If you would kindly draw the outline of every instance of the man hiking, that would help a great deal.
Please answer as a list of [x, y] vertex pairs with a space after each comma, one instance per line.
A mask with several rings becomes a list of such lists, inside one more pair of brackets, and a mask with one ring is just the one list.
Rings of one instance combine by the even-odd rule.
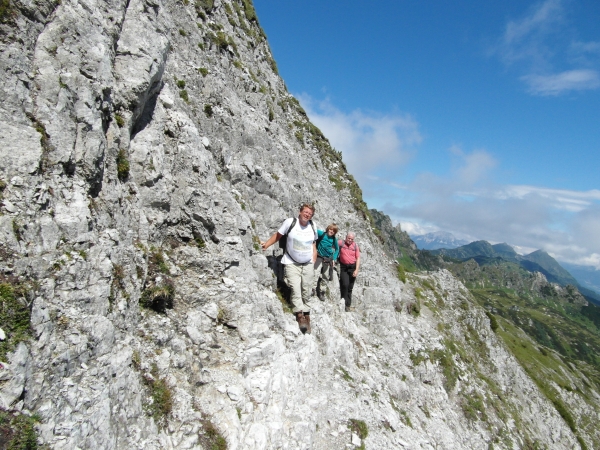
[[334, 222], [327, 226], [326, 231], [320, 230], [317, 231], [318, 237], [316, 244], [317, 248], [317, 258], [314, 265], [315, 271], [315, 279], [313, 283], [317, 296], [321, 301], [325, 301], [325, 294], [321, 285], [328, 271], [327, 279], [331, 282], [333, 274], [333, 267], [338, 256], [339, 250], [338, 241], [335, 234], [338, 232], [338, 227]]
[[338, 242], [340, 249], [339, 257], [340, 265], [340, 285], [341, 295], [345, 302], [345, 311], [350, 312], [355, 310], [355, 306], [352, 302], [352, 292], [355, 281], [359, 271], [360, 263], [360, 251], [357, 244], [355, 242], [355, 234], [352, 232], [348, 232], [344, 241], [340, 240]]
[[317, 252], [315, 243], [318, 238], [315, 225], [311, 220], [315, 210], [314, 206], [305, 203], [300, 208], [298, 218], [287, 218], [278, 230], [265, 242], [261, 242], [261, 248], [265, 250], [285, 236], [286, 244], [281, 262], [284, 266], [284, 281], [291, 290], [291, 301], [296, 319], [302, 332], [311, 333], [310, 320], [310, 302], [313, 284], [314, 269], [313, 265], [317, 257]]

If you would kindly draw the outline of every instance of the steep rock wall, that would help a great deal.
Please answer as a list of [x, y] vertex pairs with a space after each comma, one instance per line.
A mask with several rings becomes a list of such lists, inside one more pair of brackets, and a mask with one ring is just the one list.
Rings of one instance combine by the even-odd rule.
[[[372, 230], [357, 187], [341, 161], [284, 86], [249, 1], [22, 1], [2, 25], [1, 176], [5, 184], [0, 228], [4, 282], [24, 283], [29, 287], [20, 300], [31, 307], [32, 337], [18, 344], [2, 368], [2, 407], [37, 414], [39, 441], [53, 448], [203, 448], [212, 422], [233, 448], [337, 448], [362, 444], [360, 433], [349, 430], [349, 419], [364, 420], [369, 432], [364, 443], [371, 448], [484, 448], [490, 443], [501, 448], [538, 443], [554, 448], [572, 448], [577, 440], [563, 421], [494, 336], [482, 311], [461, 312], [458, 304], [473, 306], [461, 286], [445, 271], [429, 279], [445, 297], [445, 309], [434, 311], [423, 304], [419, 318], [410, 313], [420, 301], [413, 285], [401, 283]], [[256, 241], [265, 239], [304, 201], [316, 201], [318, 225], [336, 221], [343, 231], [355, 230], [363, 252], [363, 267], [356, 289], [358, 313], [344, 314], [335, 280], [325, 303], [314, 300], [313, 335], [302, 335], [276, 295], [275, 252], [261, 253]], [[450, 334], [470, 352], [469, 326], [481, 331], [480, 349], [487, 358], [479, 366], [466, 356], [448, 352], [454, 372], [444, 372], [438, 352]], [[463, 406], [476, 395], [500, 397], [485, 418]], [[140, 308], [140, 302], [172, 298], [173, 305], [162, 313]], [[169, 408], [160, 408], [157, 385], [170, 392]], [[479, 376], [483, 372], [499, 390], [495, 393]]]

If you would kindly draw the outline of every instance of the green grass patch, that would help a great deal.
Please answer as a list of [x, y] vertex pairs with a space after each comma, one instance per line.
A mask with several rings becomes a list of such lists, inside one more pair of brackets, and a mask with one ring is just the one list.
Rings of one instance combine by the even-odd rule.
[[488, 318], [490, 321], [490, 326], [492, 330], [492, 331], [496, 332], [497, 331], [499, 326], [496, 318], [493, 314], [488, 311], [486, 311], [486, 314]]
[[157, 270], [164, 274], [170, 274], [170, 271], [162, 250], [151, 248], [151, 252], [149, 260], [149, 264], [152, 270]]
[[422, 362], [428, 360], [429, 358], [427, 353], [423, 351], [415, 352], [411, 351], [409, 354], [409, 357], [414, 366], [418, 365]]
[[13, 412], [9, 412], [0, 410], [0, 444], [2, 449], [11, 450], [34, 450], [38, 449], [37, 434], [34, 427], [35, 423], [39, 421], [37, 416], [30, 416]]
[[349, 419], [348, 428], [349, 426], [350, 430], [357, 434], [361, 440], [365, 440], [368, 435], [368, 428], [366, 422], [362, 420], [356, 419]]
[[161, 284], [152, 286], [147, 288], [143, 291], [139, 302], [142, 307], [151, 309], [157, 312], [164, 313], [168, 309], [173, 308], [173, 303], [175, 292], [175, 288], [173, 282], [168, 279], [163, 279]]
[[414, 262], [410, 257], [406, 251], [402, 251], [402, 257], [397, 260], [399, 266], [403, 269], [405, 273], [408, 272], [416, 272], [417, 268]]
[[466, 418], [472, 421], [487, 421], [487, 417], [484, 399], [482, 395], [476, 392], [464, 395], [461, 404], [462, 409], [464, 414]]
[[203, 449], [212, 450], [227, 450], [227, 442], [215, 425], [212, 423], [208, 417], [204, 417], [202, 421], [202, 428], [199, 435], [199, 442]]
[[258, 21], [256, 13], [253, 4], [251, 0], [242, 0], [244, 11], [244, 12], [246, 19], [250, 22], [256, 22]]
[[340, 372], [343, 379], [348, 382], [353, 382], [354, 380], [353, 378], [346, 369], [341, 366], [338, 366], [337, 370]]
[[14, 351], [19, 343], [27, 340], [31, 337], [30, 316], [29, 306], [25, 300], [27, 289], [25, 285], [17, 283], [11, 283], [5, 279], [0, 285], [0, 323], [2, 328], [6, 335], [6, 339], [0, 342], [0, 361], [6, 361], [8, 353]]
[[17, 13], [17, 9], [13, 5], [12, 1], [8, 0], [0, 0], [0, 23], [7, 23], [11, 21], [16, 17]]
[[123, 117], [119, 114], [114, 114], [114, 118], [116, 123], [119, 128], [123, 128], [125, 124], [125, 121]]
[[158, 425], [165, 426], [169, 415], [172, 411], [173, 405], [173, 395], [172, 390], [167, 383], [165, 378], [160, 378], [157, 365], [153, 364], [151, 372], [151, 377], [146, 376], [144, 379], [146, 385], [150, 391], [150, 396], [152, 400], [148, 406], [148, 411]]
[[[502, 330], [498, 333], [503, 339], [524, 369], [536, 384], [542, 393], [546, 396], [569, 427], [578, 438], [585, 446], [585, 442], [581, 439], [576, 422], [570, 411], [561, 400], [559, 394], [550, 382], [552, 381], [557, 385], [570, 390], [570, 380], [563, 374], [572, 372], [570, 367], [548, 352], [544, 355], [537, 347], [528, 342], [524, 332], [505, 320], [502, 325]], [[588, 403], [592, 399], [587, 399]]]
[[459, 373], [458, 368], [457, 368], [452, 355], [452, 349], [454, 349], [455, 345], [449, 341], [443, 341], [446, 347], [444, 350], [438, 349], [431, 352], [431, 359], [438, 362], [444, 376], [444, 387], [448, 394], [455, 388]]
[[399, 280], [406, 284], [407, 279], [406, 276], [406, 270], [402, 264], [398, 264], [396, 268], [397, 268], [397, 275]]
[[195, 8], [198, 15], [200, 17], [204, 20], [206, 20], [206, 16], [205, 13], [211, 13], [214, 7], [214, 0], [196, 0], [195, 3]]
[[127, 180], [130, 172], [130, 164], [127, 153], [126, 149], [119, 149], [116, 160], [117, 164], [117, 173], [119, 180], [123, 182]]

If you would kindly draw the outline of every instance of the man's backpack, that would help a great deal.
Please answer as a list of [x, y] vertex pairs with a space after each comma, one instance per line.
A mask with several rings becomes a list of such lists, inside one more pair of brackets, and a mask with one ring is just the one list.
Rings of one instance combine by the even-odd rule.
[[[290, 225], [290, 226], [286, 232], [280, 239], [278, 242], [279, 244], [279, 248], [283, 249], [285, 254], [287, 242], [287, 237], [288, 235], [295, 225], [298, 219], [294, 217]], [[312, 220], [308, 220], [313, 230], [313, 234], [315, 233], [315, 229]]]

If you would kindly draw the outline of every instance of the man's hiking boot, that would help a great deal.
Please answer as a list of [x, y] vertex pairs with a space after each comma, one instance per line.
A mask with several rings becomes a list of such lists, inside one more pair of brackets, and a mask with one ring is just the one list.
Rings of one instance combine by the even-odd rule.
[[324, 302], [326, 298], [325, 299], [325, 294], [322, 292], [318, 292], [317, 295], [319, 299], [319, 300]]
[[346, 313], [347, 312], [353, 312], [355, 311], [355, 307], [347, 306], [345, 308]]
[[310, 314], [311, 313], [305, 313], [304, 316], [306, 323], [306, 333], [311, 334]]
[[296, 315], [297, 321], [299, 325], [300, 330], [302, 333], [306, 333], [307, 329], [307, 319], [303, 312], [298, 312]]

